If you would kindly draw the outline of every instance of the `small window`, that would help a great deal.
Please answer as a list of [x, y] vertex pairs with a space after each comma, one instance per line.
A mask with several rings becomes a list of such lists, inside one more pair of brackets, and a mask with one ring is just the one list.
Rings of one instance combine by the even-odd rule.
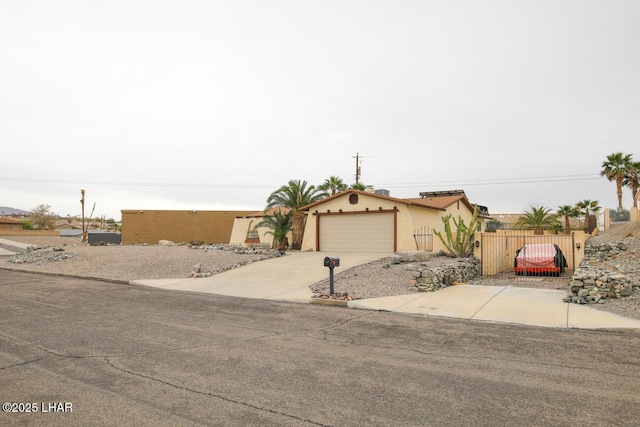
[[350, 194], [349, 199], [349, 203], [353, 205], [357, 204], [359, 200], [358, 194]]

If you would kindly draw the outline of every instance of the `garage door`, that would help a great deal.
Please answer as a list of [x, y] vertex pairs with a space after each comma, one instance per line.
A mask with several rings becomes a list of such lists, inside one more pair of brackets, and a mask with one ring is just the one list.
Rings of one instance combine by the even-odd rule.
[[362, 214], [325, 215], [319, 216], [319, 251], [370, 252], [394, 253], [394, 213], [364, 213]]

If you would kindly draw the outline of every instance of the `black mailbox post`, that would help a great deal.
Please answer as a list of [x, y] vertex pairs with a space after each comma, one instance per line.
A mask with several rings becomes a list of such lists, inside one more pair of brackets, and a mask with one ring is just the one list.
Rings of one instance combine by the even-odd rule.
[[334, 293], [334, 278], [333, 274], [334, 272], [334, 268], [340, 266], [340, 259], [336, 257], [325, 257], [324, 260], [324, 266], [329, 268], [330, 272], [330, 294], [333, 295]]

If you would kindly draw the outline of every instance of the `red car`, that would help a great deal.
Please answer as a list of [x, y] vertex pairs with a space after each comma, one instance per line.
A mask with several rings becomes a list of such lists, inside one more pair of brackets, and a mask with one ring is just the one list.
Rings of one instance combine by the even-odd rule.
[[558, 276], [563, 273], [567, 265], [566, 259], [558, 245], [552, 244], [527, 244], [517, 251], [514, 261], [514, 270], [517, 275], [554, 275]]

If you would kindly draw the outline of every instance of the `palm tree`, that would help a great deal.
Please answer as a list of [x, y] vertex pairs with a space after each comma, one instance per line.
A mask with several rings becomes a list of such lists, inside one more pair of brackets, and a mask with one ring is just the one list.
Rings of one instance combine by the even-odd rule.
[[516, 227], [521, 228], [533, 228], [535, 234], [543, 234], [544, 228], [551, 228], [558, 223], [556, 215], [550, 213], [552, 209], [541, 206], [539, 207], [535, 207], [531, 206], [531, 211], [526, 212], [520, 217], [516, 223]]
[[301, 249], [306, 217], [304, 213], [300, 210], [304, 206], [317, 201], [328, 196], [328, 194], [312, 185], [308, 186], [307, 181], [294, 180], [290, 180], [288, 184], [273, 192], [268, 198], [265, 210], [280, 206], [287, 207], [292, 211], [292, 240], [291, 249]]
[[275, 210], [272, 215], [265, 215], [259, 223], [253, 228], [266, 227], [270, 229], [266, 234], [270, 234], [274, 236], [272, 248], [286, 249], [288, 245], [284, 244], [287, 234], [291, 231], [293, 212], [291, 211], [284, 213], [280, 210]]
[[589, 223], [590, 213], [597, 213], [601, 208], [598, 201], [594, 201], [586, 199], [582, 201], [575, 204], [580, 216], [584, 214], [585, 219], [584, 220], [585, 231], [589, 232], [590, 225]]
[[367, 187], [366, 185], [360, 182], [361, 183], [353, 184], [348, 188], [361, 191], [365, 191]]
[[628, 187], [632, 189], [633, 203], [633, 207], [637, 209], [637, 199], [638, 191], [640, 187], [640, 162], [630, 162], [629, 166], [629, 170], [623, 180], [623, 185]]
[[324, 183], [318, 186], [318, 189], [324, 191], [330, 191], [332, 196], [347, 189], [347, 185], [343, 181], [342, 179], [336, 176], [332, 176], [325, 180]]
[[630, 169], [631, 159], [631, 155], [620, 152], [611, 154], [608, 156], [606, 161], [602, 163], [602, 170], [600, 175], [605, 177], [610, 181], [615, 181], [616, 183], [618, 202], [618, 210], [622, 209], [622, 193], [623, 181]]
[[565, 225], [564, 230], [566, 234], [570, 234], [570, 218], [578, 216], [578, 212], [576, 208], [569, 205], [559, 206], [556, 213], [557, 217], [564, 216], [565, 220]]

